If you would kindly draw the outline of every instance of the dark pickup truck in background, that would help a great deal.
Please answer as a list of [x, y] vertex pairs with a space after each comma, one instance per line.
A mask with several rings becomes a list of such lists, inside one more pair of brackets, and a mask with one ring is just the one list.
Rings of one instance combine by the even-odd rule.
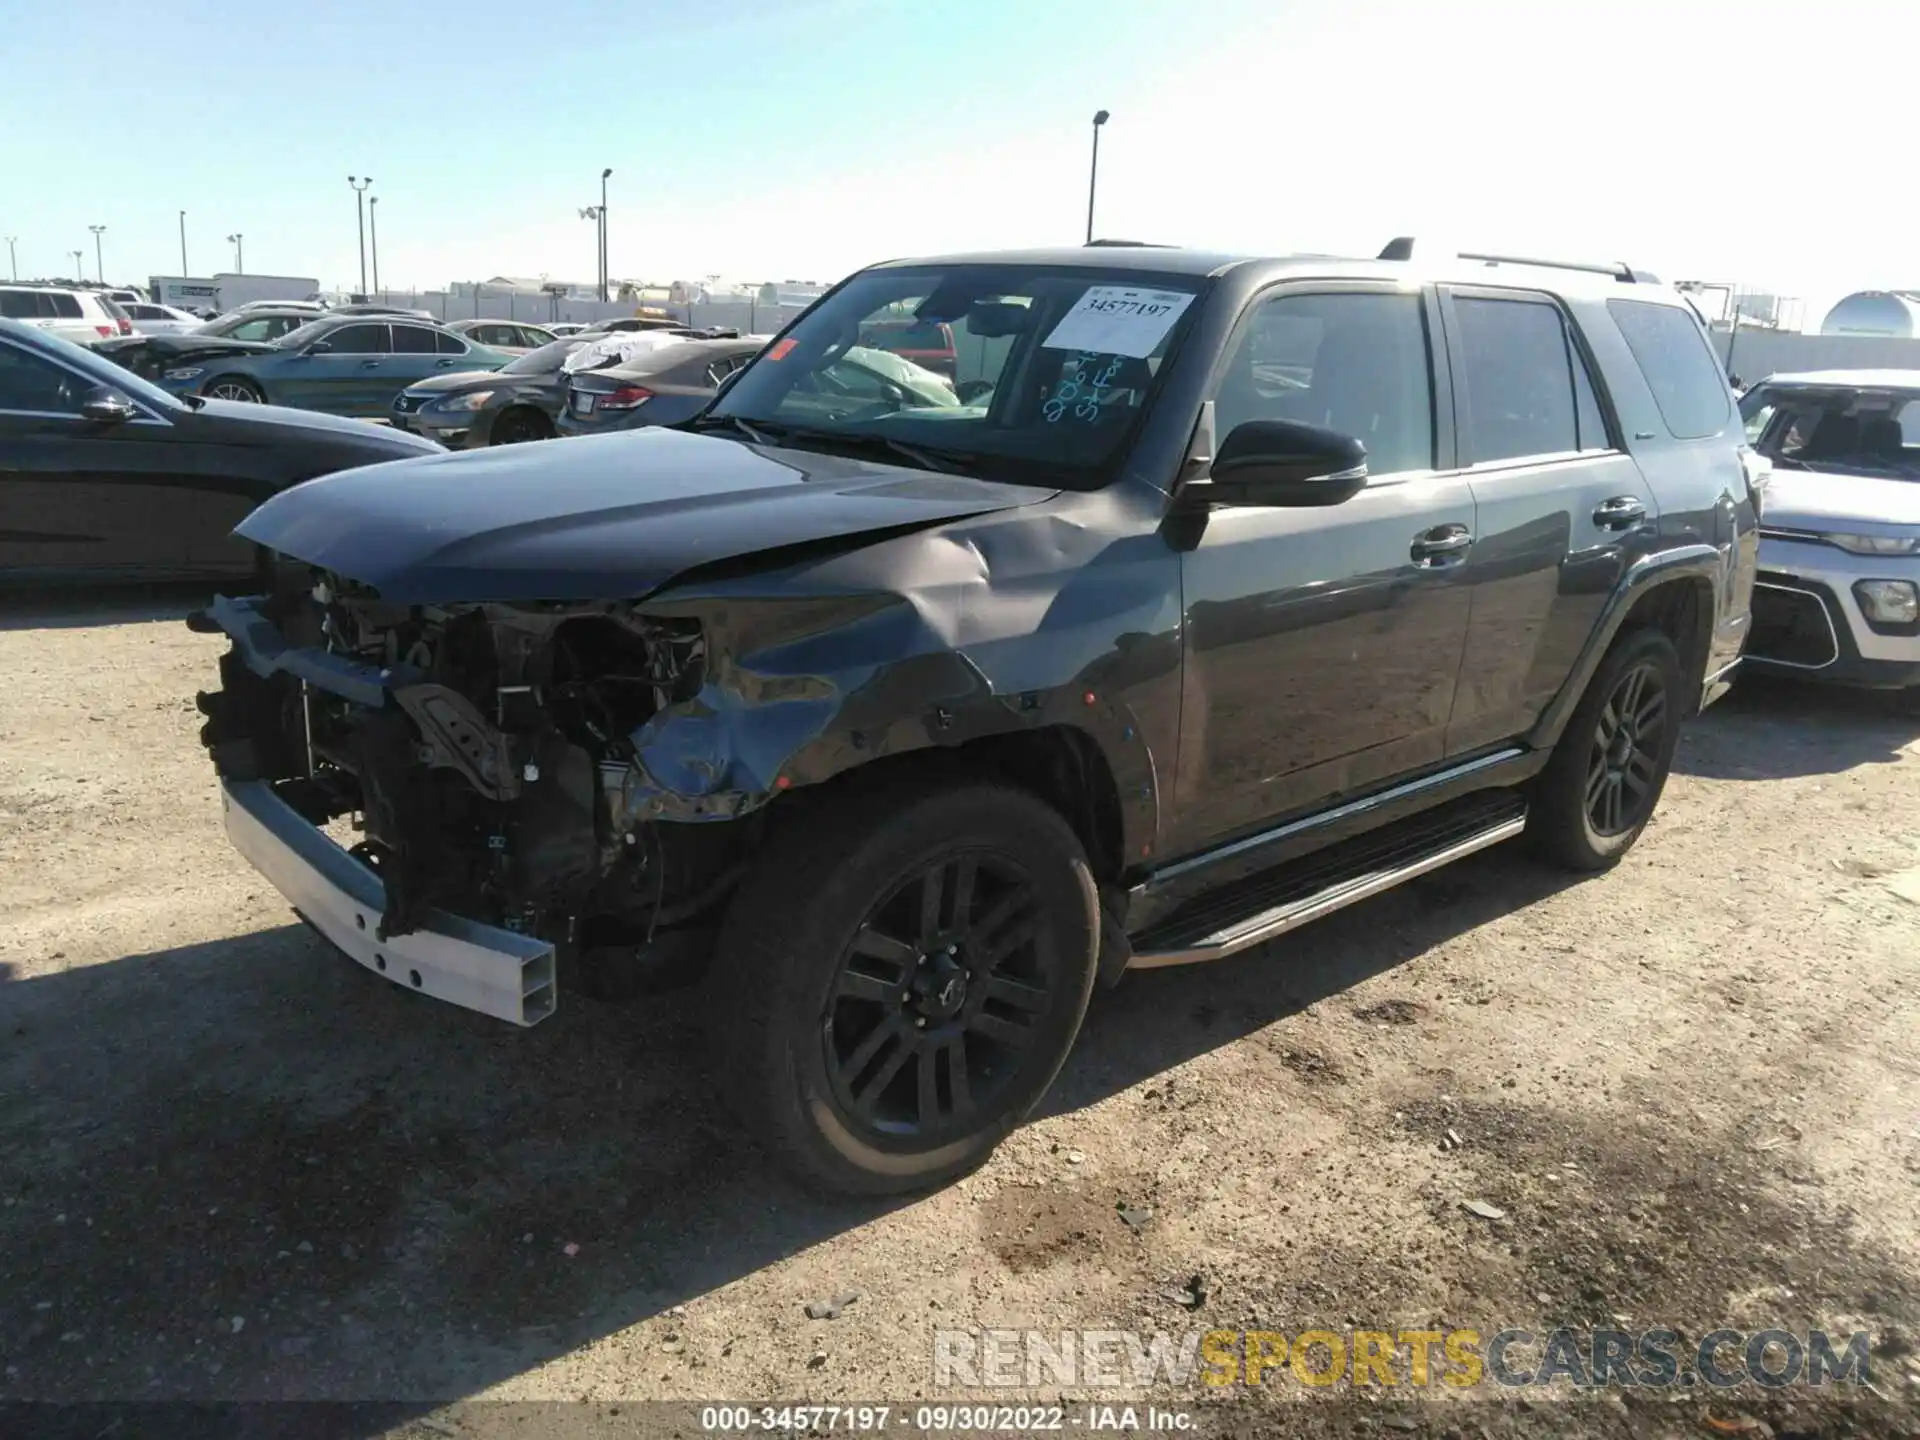
[[[259, 595], [219, 600], [192, 623], [231, 637], [218, 689], [200, 697], [232, 842], [342, 951], [395, 983], [525, 1025], [553, 1013], [558, 970], [605, 997], [704, 972], [719, 1084], [746, 1123], [801, 1175], [838, 1190], [884, 1193], [932, 1184], [978, 1164], [1049, 1088], [1096, 988], [1128, 970], [1233, 954], [1448, 861], [1520, 834], [1568, 867], [1602, 869], [1627, 851], [1656, 807], [1682, 722], [1725, 689], [1743, 643], [1756, 558], [1756, 472], [1727, 383], [1690, 308], [1630, 268], [1423, 255], [1397, 241], [1378, 260], [1256, 259], [1127, 246], [957, 256], [872, 267], [825, 294], [685, 425], [602, 440], [433, 457], [331, 477], [267, 502], [241, 528], [263, 550]], [[815, 378], [903, 312], [996, 361], [957, 405], [832, 390]], [[344, 816], [362, 826], [350, 852], [318, 828]]]

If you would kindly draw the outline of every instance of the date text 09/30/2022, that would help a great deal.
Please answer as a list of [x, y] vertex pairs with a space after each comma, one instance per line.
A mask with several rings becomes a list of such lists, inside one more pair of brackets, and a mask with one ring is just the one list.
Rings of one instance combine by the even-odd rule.
[[700, 1429], [714, 1434], [779, 1433], [800, 1434], [847, 1433], [1003, 1434], [1016, 1435], [1079, 1431], [1091, 1433], [1184, 1433], [1195, 1429], [1191, 1410], [1126, 1404], [1050, 1405], [922, 1405], [916, 1406], [804, 1404], [763, 1406], [717, 1405], [700, 1409]]

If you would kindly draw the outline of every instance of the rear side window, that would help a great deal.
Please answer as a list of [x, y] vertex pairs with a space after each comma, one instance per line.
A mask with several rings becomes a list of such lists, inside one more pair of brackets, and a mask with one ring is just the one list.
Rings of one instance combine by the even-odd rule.
[[26, 291], [0, 290], [0, 317], [18, 319], [38, 318], [40, 314], [35, 295]]
[[1677, 439], [1698, 439], [1718, 434], [1725, 425], [1731, 408], [1731, 390], [1721, 367], [1694, 317], [1681, 308], [1642, 301], [1608, 300], [1608, 308], [1647, 381], [1669, 432]]
[[433, 331], [436, 352], [443, 354], [467, 354], [467, 348], [458, 335], [451, 332]]
[[42, 314], [58, 318], [82, 318], [83, 312], [76, 296], [64, 292], [42, 292], [41, 297], [43, 304]]
[[1473, 462], [1481, 463], [1607, 447], [1608, 440], [1591, 379], [1558, 307], [1543, 301], [1461, 296], [1454, 301], [1460, 332], [1461, 378], [1466, 397]]

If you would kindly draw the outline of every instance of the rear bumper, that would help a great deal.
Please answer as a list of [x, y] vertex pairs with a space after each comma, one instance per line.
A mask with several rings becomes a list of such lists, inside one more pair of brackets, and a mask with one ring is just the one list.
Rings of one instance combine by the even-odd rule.
[[383, 940], [378, 937], [386, 896], [381, 879], [277, 797], [265, 782], [221, 780], [224, 826], [232, 844], [316, 930], [361, 966], [405, 988], [524, 1027], [551, 1016], [557, 1003], [554, 946], [529, 936], [435, 911], [425, 928]]

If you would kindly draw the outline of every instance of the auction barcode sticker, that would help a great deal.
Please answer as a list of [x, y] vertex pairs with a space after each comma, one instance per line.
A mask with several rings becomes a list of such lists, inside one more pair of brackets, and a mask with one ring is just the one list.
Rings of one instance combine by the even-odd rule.
[[1042, 343], [1045, 348], [1073, 350], [1135, 358], [1147, 358], [1194, 299], [1193, 293], [1114, 286], [1091, 286]]

